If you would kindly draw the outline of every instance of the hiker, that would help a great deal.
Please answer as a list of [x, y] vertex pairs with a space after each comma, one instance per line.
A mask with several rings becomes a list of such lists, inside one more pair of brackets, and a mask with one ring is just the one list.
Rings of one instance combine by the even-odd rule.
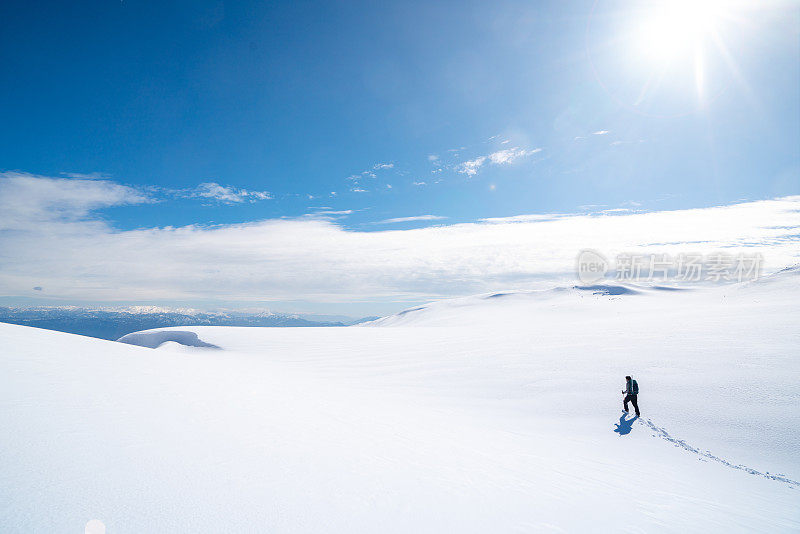
[[626, 376], [626, 389], [621, 392], [625, 395], [623, 403], [625, 413], [629, 413], [628, 402], [631, 402], [635, 410], [636, 416], [640, 416], [640, 413], [637, 401], [637, 398], [639, 391], [637, 380], [633, 380], [631, 376]]

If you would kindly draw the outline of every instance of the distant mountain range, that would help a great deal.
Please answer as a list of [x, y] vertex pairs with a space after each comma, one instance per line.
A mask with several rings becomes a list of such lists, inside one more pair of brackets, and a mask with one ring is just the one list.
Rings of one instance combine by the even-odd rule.
[[190, 309], [174, 309], [146, 306], [110, 309], [98, 309], [74, 307], [0, 307], [0, 322], [41, 328], [111, 340], [115, 340], [129, 333], [142, 330], [175, 326], [201, 326], [294, 327], [346, 326], [375, 319], [375, 317], [356, 319], [340, 316], [288, 314], [265, 311], [248, 312], [244, 311], [225, 311], [207, 312]]

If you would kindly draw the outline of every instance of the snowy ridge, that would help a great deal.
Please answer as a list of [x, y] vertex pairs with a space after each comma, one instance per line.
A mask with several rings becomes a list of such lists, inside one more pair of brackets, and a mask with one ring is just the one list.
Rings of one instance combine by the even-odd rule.
[[468, 310], [486, 310], [489, 301], [502, 300], [504, 309], [497, 309], [493, 317], [503, 316], [504, 320], [514, 320], [511, 312], [529, 306], [543, 306], [548, 301], [559, 306], [582, 301], [591, 306], [591, 301], [605, 301], [638, 297], [653, 299], [677, 300], [694, 305], [717, 299], [737, 298], [748, 298], [749, 294], [762, 293], [784, 299], [779, 295], [784, 291], [788, 294], [796, 293], [800, 280], [800, 263], [752, 281], [738, 283], [665, 285], [653, 283], [647, 285], [612, 282], [590, 285], [559, 286], [547, 289], [527, 290], [511, 290], [438, 301], [406, 309], [395, 314], [355, 325], [363, 327], [386, 326], [400, 326], [446, 324], [456, 324], [444, 319], [448, 314], [460, 321]]
[[692, 288], [672, 287], [654, 284], [648, 286], [618, 283], [609, 283], [583, 286], [578, 285], [532, 290], [512, 290], [482, 294], [473, 296], [439, 301], [406, 309], [395, 314], [357, 325], [362, 327], [410, 325], [417, 322], [428, 326], [436, 315], [461, 308], [484, 309], [488, 303], [495, 301], [503, 301], [502, 306], [512, 310], [514, 306], [537, 305], [548, 302], [577, 302], [584, 299], [614, 299], [656, 295], [665, 292], [690, 292]]

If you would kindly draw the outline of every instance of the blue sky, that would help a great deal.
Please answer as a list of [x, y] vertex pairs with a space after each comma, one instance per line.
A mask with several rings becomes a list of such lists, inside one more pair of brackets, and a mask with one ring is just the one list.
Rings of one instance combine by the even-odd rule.
[[[192, 225], [227, 225], [272, 220], [323, 220], [345, 231], [369, 233], [463, 223], [531, 213], [595, 213], [614, 208], [641, 212], [700, 208], [800, 194], [800, 14], [791, 2], [679, 2], [681, 10], [664, 16], [662, 2], [286, 2], [92, 2], [39, 4], [11, 1], [0, 7], [0, 171], [46, 180], [38, 190], [6, 188], [6, 203], [18, 203], [8, 191], [32, 196], [71, 188], [65, 181], [93, 182], [101, 191], [129, 187], [111, 200], [88, 202], [58, 222], [102, 222], [110, 233]], [[1, 291], [20, 297], [27, 289], [11, 281]], [[154, 290], [145, 300], [175, 300]], [[370, 299], [395, 302], [377, 292]]]

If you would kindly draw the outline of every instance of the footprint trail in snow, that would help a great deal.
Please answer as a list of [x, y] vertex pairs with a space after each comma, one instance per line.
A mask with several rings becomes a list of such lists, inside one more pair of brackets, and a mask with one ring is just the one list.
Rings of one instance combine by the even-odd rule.
[[775, 474], [767, 472], [761, 472], [752, 468], [739, 464], [735, 464], [717, 456], [708, 451], [704, 451], [692, 446], [684, 441], [671, 436], [666, 430], [656, 425], [648, 418], [639, 418], [638, 421], [648, 427], [655, 432], [654, 436], [665, 440], [671, 443], [675, 446], [695, 454], [702, 458], [706, 458], [718, 462], [731, 468], [743, 471], [753, 475], [760, 476], [785, 483], [793, 487], [800, 487], [800, 482], [788, 478], [781, 474]]

